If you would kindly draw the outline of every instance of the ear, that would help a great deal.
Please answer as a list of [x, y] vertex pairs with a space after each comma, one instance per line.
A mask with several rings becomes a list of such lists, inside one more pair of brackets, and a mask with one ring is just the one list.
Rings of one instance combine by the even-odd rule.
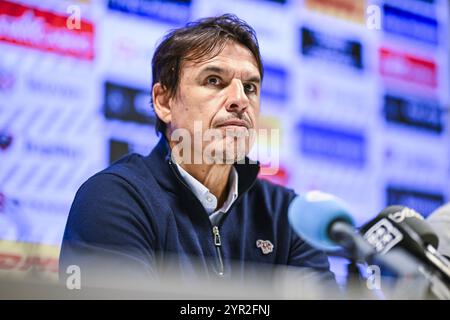
[[155, 112], [157, 114], [158, 118], [168, 125], [171, 121], [171, 109], [170, 100], [168, 89], [164, 88], [159, 82], [153, 85], [152, 92], [152, 99]]

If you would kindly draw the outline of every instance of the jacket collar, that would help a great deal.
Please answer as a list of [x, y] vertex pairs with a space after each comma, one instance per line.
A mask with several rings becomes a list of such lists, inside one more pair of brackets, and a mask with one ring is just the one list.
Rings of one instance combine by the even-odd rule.
[[[162, 137], [158, 143], [148, 156], [144, 158], [146, 163], [151, 171], [153, 172], [153, 175], [160, 185], [169, 191], [177, 193], [182, 190], [181, 185], [185, 185], [175, 164], [171, 159], [171, 150], [165, 137]], [[256, 181], [260, 168], [259, 162], [255, 163], [246, 157], [245, 162], [241, 164], [235, 163], [234, 166], [239, 177], [238, 190], [239, 197], [250, 189]]]

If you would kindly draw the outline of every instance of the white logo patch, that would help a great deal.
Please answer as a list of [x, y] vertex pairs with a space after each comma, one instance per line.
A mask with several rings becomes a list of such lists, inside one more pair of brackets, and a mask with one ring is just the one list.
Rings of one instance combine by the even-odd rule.
[[256, 242], [256, 246], [261, 249], [263, 254], [268, 254], [272, 252], [274, 247], [272, 243], [268, 240], [257, 240]]

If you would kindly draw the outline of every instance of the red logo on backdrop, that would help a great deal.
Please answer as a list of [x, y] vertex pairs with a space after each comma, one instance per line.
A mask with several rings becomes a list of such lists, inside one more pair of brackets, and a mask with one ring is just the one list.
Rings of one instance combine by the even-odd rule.
[[50, 272], [57, 273], [59, 269], [59, 260], [51, 257], [30, 256], [26, 256], [18, 254], [0, 253], [0, 270], [8, 270], [27, 271], [34, 270], [38, 272]]
[[26, 6], [8, 1], [0, 0], [0, 41], [3, 41], [46, 51], [74, 57], [82, 59], [93, 60], [94, 56], [94, 25], [81, 19], [79, 29], [69, 29], [67, 26], [67, 16], [57, 14]]
[[433, 60], [429, 60], [405, 53], [395, 51], [385, 48], [380, 48], [379, 55], [380, 53], [380, 73], [384, 76], [391, 77], [435, 88], [437, 85], [437, 68], [436, 64]]

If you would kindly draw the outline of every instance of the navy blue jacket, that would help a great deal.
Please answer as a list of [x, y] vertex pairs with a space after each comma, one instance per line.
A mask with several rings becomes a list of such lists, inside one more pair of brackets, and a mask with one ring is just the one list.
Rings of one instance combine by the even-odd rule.
[[[238, 198], [218, 224], [220, 239], [213, 232], [213, 228], [207, 213], [181, 177], [175, 165], [170, 160], [170, 150], [165, 139], [161, 139], [150, 155], [145, 157], [137, 154], [127, 155], [104, 170], [94, 175], [81, 186], [76, 195], [69, 214], [62, 245], [60, 259], [60, 276], [65, 274], [67, 266], [73, 264], [80, 266], [85, 275], [95, 263], [103, 270], [111, 270], [113, 262], [121, 272], [129, 269], [144, 276], [155, 277], [165, 271], [164, 262], [169, 256], [180, 274], [210, 276], [221, 274], [225, 277], [243, 279], [254, 271], [259, 263], [274, 265], [287, 265], [312, 268], [329, 278], [334, 278], [330, 271], [327, 256], [322, 252], [313, 248], [295, 234], [288, 223], [287, 209], [295, 195], [294, 191], [257, 178], [259, 164], [234, 164], [239, 176]], [[257, 245], [257, 240], [269, 240], [273, 245], [273, 251], [265, 255]], [[192, 255], [198, 259], [193, 263]]]

